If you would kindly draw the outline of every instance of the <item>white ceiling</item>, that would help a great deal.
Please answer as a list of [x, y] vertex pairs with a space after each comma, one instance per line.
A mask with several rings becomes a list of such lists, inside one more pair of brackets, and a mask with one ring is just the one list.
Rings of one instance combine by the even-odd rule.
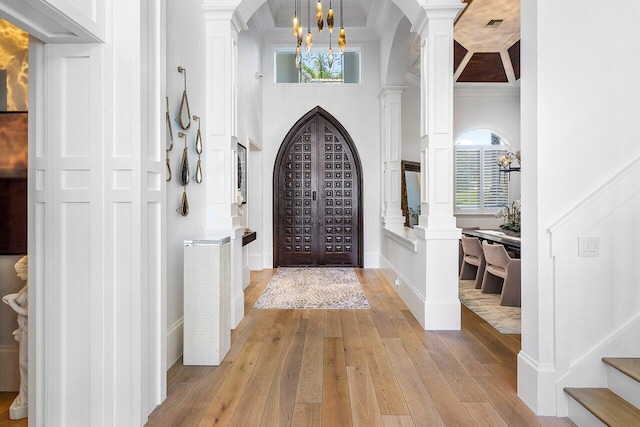
[[[502, 49], [507, 49], [520, 39], [520, 0], [473, 0], [456, 23], [454, 29], [454, 38], [467, 49], [479, 52], [498, 52]], [[488, 21], [495, 20], [504, 20], [499, 26], [487, 27]]]
[[[344, 21], [345, 27], [365, 27], [367, 23], [367, 17], [373, 4], [381, 3], [381, 0], [343, 0]], [[267, 0], [276, 27], [288, 27], [292, 25], [292, 18], [294, 14], [294, 0]], [[299, 5], [303, 12], [298, 11], [298, 16], [302, 17], [303, 26], [307, 26], [308, 6], [308, 2], [311, 7], [311, 19], [315, 23], [316, 0], [299, 0]], [[340, 14], [339, 10], [340, 4], [340, 0], [331, 0], [331, 6], [334, 8], [335, 26], [338, 26], [340, 21]], [[329, 0], [323, 0], [324, 15], [326, 20], [326, 14], [330, 4]]]

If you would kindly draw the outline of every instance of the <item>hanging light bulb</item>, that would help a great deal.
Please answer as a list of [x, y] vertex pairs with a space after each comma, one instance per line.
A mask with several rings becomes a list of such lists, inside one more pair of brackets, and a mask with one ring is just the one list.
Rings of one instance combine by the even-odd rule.
[[300, 46], [302, 45], [303, 37], [303, 27], [301, 26], [298, 27], [297, 38], [298, 46]]
[[334, 15], [331, 3], [331, 0], [330, 2], [330, 6], [327, 15], [327, 20], [326, 18], [328, 29], [329, 27], [329, 32], [332, 33], [334, 24]]
[[318, 0], [316, 6], [316, 14], [318, 29], [319, 33], [322, 33], [324, 24], [323, 19], [323, 6], [321, 0]]
[[308, 32], [306, 38], [306, 48], [307, 52], [310, 52], [311, 50], [312, 45], [313, 41], [313, 37], [310, 30], [311, 26], [311, 21], [310, 17], [311, 15], [311, 11], [310, 0], [308, 0], [308, 24], [309, 22]]
[[293, 31], [294, 36], [297, 36], [299, 26], [300, 26], [298, 17], [297, 16], [297, 4], [298, 0], [294, 0], [294, 16], [292, 21]]
[[299, 44], [296, 48], [295, 64], [297, 69], [300, 69], [301, 63], [301, 49]]
[[331, 47], [330, 46], [328, 53], [328, 64], [329, 68], [332, 68], [333, 66], [334, 60], [333, 51]]
[[310, 52], [311, 50], [312, 45], [313, 41], [313, 37], [310, 31], [307, 33], [306, 40], [306, 48], [307, 52]]
[[343, 2], [344, 1], [340, 0], [340, 23], [341, 27], [338, 41], [341, 53], [344, 53], [346, 45], [346, 32], [343, 25]]

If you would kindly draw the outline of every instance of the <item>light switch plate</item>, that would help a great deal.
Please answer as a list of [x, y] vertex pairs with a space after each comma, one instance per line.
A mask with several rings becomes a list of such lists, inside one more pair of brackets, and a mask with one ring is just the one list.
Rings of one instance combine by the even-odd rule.
[[578, 256], [583, 257], [599, 257], [599, 237], [579, 237], [578, 239], [579, 251]]

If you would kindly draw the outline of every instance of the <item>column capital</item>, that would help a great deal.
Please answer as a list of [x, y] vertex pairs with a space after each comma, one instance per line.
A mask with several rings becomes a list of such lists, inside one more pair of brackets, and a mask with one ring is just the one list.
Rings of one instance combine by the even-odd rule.
[[205, 3], [202, 7], [203, 9], [205, 21], [230, 21], [236, 32], [239, 32], [248, 30], [247, 22], [246, 21], [237, 7], [232, 5], [216, 5]]
[[386, 95], [391, 94], [402, 94], [407, 88], [407, 86], [383, 86], [380, 91], [378, 95], [378, 99], [383, 99]]
[[467, 5], [465, 3], [455, 2], [449, 2], [441, 0], [439, 2], [431, 4], [423, 5], [419, 12], [417, 17], [410, 31], [420, 34], [423, 34], [428, 28], [428, 22], [434, 20], [455, 20], [457, 17]]

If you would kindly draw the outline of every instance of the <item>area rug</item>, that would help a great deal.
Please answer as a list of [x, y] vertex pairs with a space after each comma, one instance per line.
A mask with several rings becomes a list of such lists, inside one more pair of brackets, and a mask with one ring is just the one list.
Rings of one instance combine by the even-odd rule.
[[479, 289], [475, 289], [475, 280], [460, 280], [459, 283], [460, 300], [465, 306], [475, 313], [502, 334], [521, 334], [521, 307], [500, 306], [500, 294], [481, 293]]
[[261, 309], [290, 309], [294, 308], [317, 309], [370, 309], [369, 304], [353, 268], [291, 267], [280, 267], [252, 308]]

